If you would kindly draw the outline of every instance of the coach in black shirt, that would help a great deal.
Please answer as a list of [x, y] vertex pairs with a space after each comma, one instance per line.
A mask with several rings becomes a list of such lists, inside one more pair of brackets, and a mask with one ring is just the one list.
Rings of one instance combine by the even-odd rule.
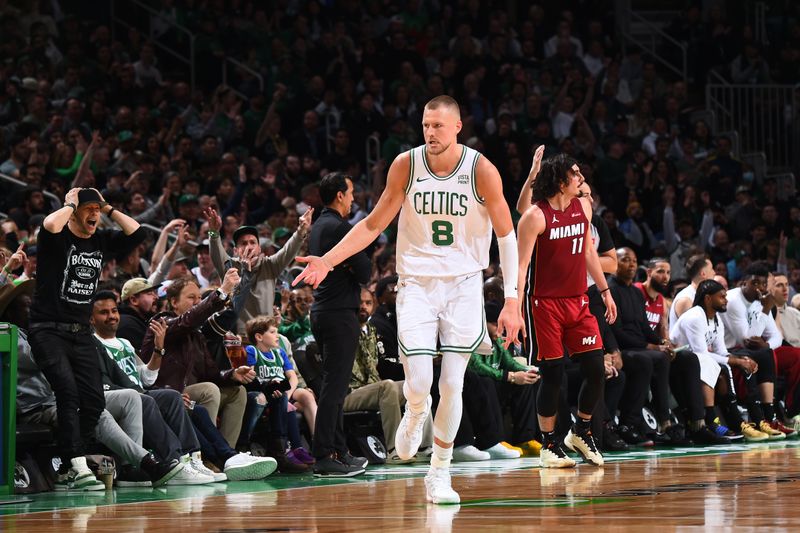
[[[313, 471], [316, 476], [336, 477], [353, 476], [364, 472], [367, 459], [350, 456], [347, 448], [343, 425], [343, 403], [348, 390], [360, 329], [357, 315], [361, 285], [369, 281], [371, 270], [370, 258], [363, 252], [359, 252], [333, 269], [315, 291], [311, 314], [312, 332], [323, 358], [322, 382], [315, 425], [313, 453], [317, 460]], [[353, 200], [353, 184], [350, 178], [340, 173], [330, 173], [320, 182], [320, 195], [325, 207], [312, 229], [309, 240], [309, 254], [322, 257], [344, 238], [351, 228], [347, 220]]]
[[[83, 444], [94, 436], [96, 424], [105, 404], [96, 351], [89, 325], [93, 297], [96, 291], [103, 265], [110, 258], [130, 250], [144, 240], [144, 231], [135, 220], [107, 204], [96, 189], [72, 189], [66, 195], [64, 206], [44, 219], [38, 238], [38, 252], [37, 285], [30, 312], [29, 341], [35, 361], [53, 388], [57, 401], [58, 440], [62, 464], [56, 484], [58, 489], [102, 490], [104, 486], [96, 480], [86, 465]], [[122, 231], [97, 229], [103, 212], [121, 227]]]

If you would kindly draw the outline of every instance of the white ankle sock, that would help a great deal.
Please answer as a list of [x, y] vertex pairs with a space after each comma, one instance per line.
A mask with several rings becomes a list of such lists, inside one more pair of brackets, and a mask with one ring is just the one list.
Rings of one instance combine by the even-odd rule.
[[71, 458], [71, 464], [73, 469], [75, 469], [78, 473], [83, 474], [91, 471], [88, 467], [85, 456], [81, 456], [77, 457]]

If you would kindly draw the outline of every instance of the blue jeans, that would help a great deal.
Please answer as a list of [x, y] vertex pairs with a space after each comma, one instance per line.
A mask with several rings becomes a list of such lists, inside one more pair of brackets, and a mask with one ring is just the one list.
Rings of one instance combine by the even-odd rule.
[[286, 438], [287, 434], [287, 418], [288, 396], [284, 393], [279, 398], [268, 397], [266, 406], [259, 404], [256, 399], [262, 393], [257, 391], [249, 391], [244, 417], [243, 430], [239, 441], [248, 442], [260, 418], [268, 406], [269, 408], [269, 420], [271, 436], [275, 438]]
[[237, 452], [230, 447], [222, 435], [212, 422], [206, 409], [200, 405], [195, 405], [194, 409], [189, 411], [191, 419], [196, 431], [196, 435], [198, 439], [203, 457], [213, 462], [221, 467], [229, 458], [234, 456]]

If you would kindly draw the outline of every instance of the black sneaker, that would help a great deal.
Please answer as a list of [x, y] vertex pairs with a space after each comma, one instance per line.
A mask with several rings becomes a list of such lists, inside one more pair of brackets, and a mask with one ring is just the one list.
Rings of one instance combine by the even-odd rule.
[[695, 444], [702, 445], [714, 445], [729, 444], [732, 442], [730, 438], [713, 430], [707, 426], [704, 426], [698, 430], [691, 433], [691, 437]]
[[143, 471], [151, 482], [153, 487], [161, 486], [171, 479], [183, 470], [184, 466], [177, 458], [167, 462], [158, 461], [151, 452], [143, 458], [141, 462], [141, 468], [140, 472]]
[[354, 456], [348, 451], [339, 454], [339, 460], [348, 465], [362, 468], [366, 468], [368, 465], [368, 459], [358, 456]]
[[608, 452], [617, 452], [628, 451], [630, 448], [628, 444], [623, 440], [620, 437], [616, 432], [614, 427], [610, 424], [606, 424], [603, 429], [601, 445], [602, 450]]
[[687, 438], [685, 430], [683, 426], [678, 424], [674, 424], [665, 429], [665, 433], [670, 437], [672, 446], [687, 446], [691, 445], [691, 441]]
[[121, 487], [152, 487], [153, 485], [150, 478], [147, 473], [140, 469], [128, 464], [120, 466], [118, 470], [115, 482], [116, 486]]
[[650, 447], [654, 446], [654, 442], [650, 439], [642, 435], [631, 426], [623, 425], [619, 425], [617, 428], [617, 434], [628, 444], [632, 446], [645, 447]]
[[314, 477], [353, 477], [364, 473], [365, 469], [362, 467], [348, 465], [340, 460], [336, 453], [321, 458], [317, 458], [316, 462], [313, 467]]
[[674, 445], [670, 436], [667, 432], [663, 432], [655, 431], [646, 435], [646, 437], [653, 441], [654, 445], [659, 446], [669, 446]]

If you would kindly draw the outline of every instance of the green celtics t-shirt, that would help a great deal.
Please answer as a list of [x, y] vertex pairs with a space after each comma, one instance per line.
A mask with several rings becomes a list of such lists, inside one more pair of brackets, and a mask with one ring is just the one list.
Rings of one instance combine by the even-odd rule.
[[134, 383], [140, 387], [144, 388], [142, 381], [137, 368], [137, 360], [136, 351], [128, 340], [120, 338], [110, 339], [103, 339], [96, 335], [95, 336], [104, 346], [108, 354]]
[[274, 349], [265, 354], [254, 346], [248, 345], [246, 348], [247, 359], [248, 365], [253, 366], [258, 380], [262, 383], [274, 380], [286, 380], [285, 371], [294, 370], [294, 368], [286, 353], [280, 348]]

